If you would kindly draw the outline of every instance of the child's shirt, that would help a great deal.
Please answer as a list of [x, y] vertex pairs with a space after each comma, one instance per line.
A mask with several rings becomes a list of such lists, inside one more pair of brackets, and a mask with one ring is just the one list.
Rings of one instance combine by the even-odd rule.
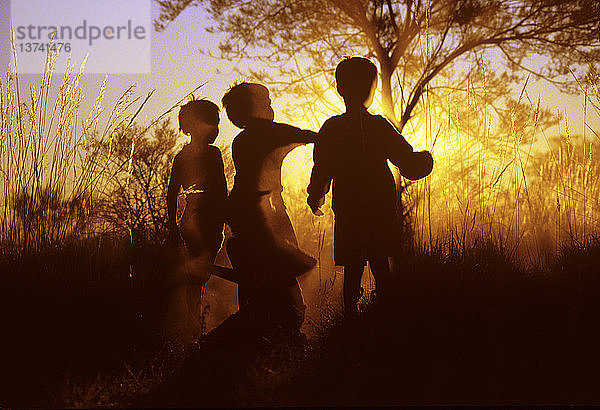
[[281, 175], [281, 168], [283, 160], [291, 150], [303, 144], [314, 142], [316, 134], [312, 131], [305, 130], [286, 124], [260, 119], [253, 119], [235, 138], [232, 144], [232, 154], [236, 171], [232, 196], [243, 195], [253, 195], [273, 192], [278, 193], [282, 192]]
[[388, 159], [395, 165], [401, 168], [403, 162], [409, 162], [414, 149], [395, 128], [381, 115], [372, 115], [364, 108], [360, 113], [356, 112], [349, 112], [329, 118], [321, 127], [314, 150], [314, 165], [308, 192], [311, 196], [322, 197], [329, 191], [331, 182], [333, 179], [333, 208], [336, 213], [345, 213], [359, 211], [359, 206], [361, 212], [383, 210], [387, 212], [393, 210], [396, 195], [394, 179], [388, 164]]
[[308, 189], [309, 195], [314, 198], [322, 198], [328, 191], [333, 180], [333, 202], [332, 207], [335, 213], [335, 258], [337, 264], [346, 264], [351, 258], [389, 255], [394, 244], [397, 232], [396, 190], [393, 175], [388, 165], [388, 160], [402, 169], [402, 162], [409, 162], [414, 149], [393, 126], [381, 115], [371, 115], [365, 108], [332, 117], [326, 121], [320, 129], [314, 150], [314, 164]]

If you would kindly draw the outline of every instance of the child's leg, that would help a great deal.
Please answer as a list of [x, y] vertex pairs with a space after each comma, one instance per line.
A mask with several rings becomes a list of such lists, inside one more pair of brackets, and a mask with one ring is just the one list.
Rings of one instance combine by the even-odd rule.
[[364, 260], [357, 260], [344, 266], [344, 278], [343, 291], [344, 313], [347, 314], [354, 314], [358, 311], [356, 305], [361, 296], [361, 280], [365, 264]]
[[302, 291], [296, 278], [293, 278], [288, 285], [286, 290], [282, 290], [286, 293], [285, 297], [286, 299], [283, 308], [289, 311], [289, 316], [285, 320], [287, 328], [294, 332], [298, 332], [304, 321], [306, 308], [303, 297]]
[[371, 270], [376, 282], [376, 292], [378, 296], [382, 296], [389, 289], [391, 277], [391, 272], [388, 257], [379, 257], [377, 258], [373, 258], [369, 260], [369, 263]]
[[252, 257], [249, 255], [244, 242], [240, 237], [233, 236], [227, 241], [226, 248], [228, 256], [233, 270], [238, 278], [238, 308], [241, 309], [256, 299], [255, 286], [255, 281], [250, 269], [252, 265]]

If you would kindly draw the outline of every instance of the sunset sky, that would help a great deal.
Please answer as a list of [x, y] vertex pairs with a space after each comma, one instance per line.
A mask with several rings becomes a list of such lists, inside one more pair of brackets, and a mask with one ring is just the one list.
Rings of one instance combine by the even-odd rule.
[[[206, 13], [199, 7], [189, 7], [161, 33], [151, 32], [151, 74], [109, 74], [104, 107], [110, 108], [122, 92], [133, 83], [137, 83], [137, 95], [143, 97], [152, 90], [157, 90], [137, 119], [150, 121], [165, 111], [178, 100], [201, 83], [208, 82], [202, 89], [203, 96], [219, 103], [224, 92], [233, 81], [241, 77], [233, 71], [234, 63], [212, 58], [202, 54], [199, 49], [216, 52], [219, 39], [219, 35], [207, 33], [205, 29], [211, 25]], [[582, 129], [583, 98], [579, 96], [568, 96], [560, 94], [549, 84], [531, 84], [528, 89], [532, 99], [541, 94], [542, 106], [557, 110], [566, 111], [569, 117], [569, 126], [572, 133], [579, 133]], [[10, 0], [0, 0], [0, 42], [2, 49], [0, 56], [0, 65], [4, 73], [10, 61], [9, 27], [10, 23]], [[85, 74], [82, 83], [85, 94], [82, 105], [82, 116], [89, 110], [105, 76], [100, 74]], [[229, 141], [237, 132], [222, 113], [220, 142], [225, 143]], [[300, 118], [290, 119], [283, 118], [282, 109], [285, 102], [274, 100], [276, 120], [289, 121], [300, 126], [306, 126]], [[39, 83], [40, 75], [21, 75], [21, 86], [26, 87], [29, 81]], [[152, 2], [152, 13], [154, 19], [158, 14], [158, 6]], [[590, 116], [587, 121], [598, 125], [598, 119]], [[377, 107], [373, 107], [372, 111], [377, 111]], [[59, 80], [55, 76], [55, 84]]]

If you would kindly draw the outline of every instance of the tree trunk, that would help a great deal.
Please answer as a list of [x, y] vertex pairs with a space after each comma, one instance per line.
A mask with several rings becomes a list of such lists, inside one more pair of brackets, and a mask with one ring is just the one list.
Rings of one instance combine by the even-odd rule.
[[393, 68], [390, 68], [387, 64], [383, 63], [381, 65], [381, 72], [380, 77], [382, 88], [382, 107], [384, 115], [390, 121], [396, 126], [398, 125], [398, 121], [395, 112], [395, 106], [394, 102], [392, 89], [391, 84], [391, 79], [393, 72]]
[[[381, 71], [380, 76], [382, 88], [382, 108], [385, 117], [399, 129], [400, 125], [395, 113], [395, 106], [391, 84], [392, 75], [394, 70], [390, 66], [390, 65], [380, 61], [381, 67]], [[394, 177], [394, 181], [396, 186], [396, 207], [397, 217], [402, 226], [406, 225], [404, 205], [402, 201], [402, 194], [405, 190], [405, 186], [402, 180], [399, 169], [395, 166], [391, 166], [390, 168]]]

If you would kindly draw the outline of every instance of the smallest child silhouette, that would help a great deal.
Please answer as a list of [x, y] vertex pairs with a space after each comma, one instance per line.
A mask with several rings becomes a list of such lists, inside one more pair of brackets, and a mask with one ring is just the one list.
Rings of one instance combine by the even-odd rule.
[[307, 202], [315, 215], [322, 215], [320, 208], [333, 180], [333, 210], [335, 214], [334, 241], [335, 264], [344, 266], [344, 280], [343, 293], [345, 314], [356, 315], [356, 304], [360, 298], [362, 289], [360, 285], [364, 267], [368, 261], [376, 282], [376, 294], [382, 297], [389, 286], [391, 275], [388, 257], [392, 256], [398, 245], [399, 228], [394, 178], [388, 165], [388, 158], [408, 179], [418, 179], [430, 174], [434, 162], [429, 151], [414, 152], [412, 147], [396, 129], [382, 116], [370, 114], [366, 109], [371, 105], [377, 83], [377, 68], [369, 59], [354, 57], [339, 62], [335, 72], [338, 93], [343, 97], [347, 112], [328, 119], [320, 129], [314, 149], [314, 164], [308, 189], [309, 196]]
[[[218, 134], [219, 114], [218, 106], [207, 100], [194, 100], [181, 107], [179, 114], [180, 130], [191, 137], [191, 141], [175, 156], [168, 188], [167, 200], [170, 241], [175, 245], [179, 243], [182, 236], [186, 248], [192, 258], [201, 258], [204, 263], [212, 264], [223, 240], [223, 230], [225, 217], [224, 210], [227, 198], [227, 188], [221, 151], [213, 144]], [[186, 199], [185, 211], [178, 227], [176, 220], [177, 198], [181, 187]], [[209, 279], [207, 274], [205, 280]]]
[[[194, 100], [182, 106], [179, 113], [180, 130], [191, 137], [190, 143], [184, 146], [174, 159], [167, 194], [167, 207], [170, 244], [178, 250], [172, 253], [172, 264], [165, 278], [167, 282], [163, 325], [167, 337], [172, 341], [181, 343], [185, 346], [195, 338], [201, 335], [202, 327], [201, 313], [203, 288], [210, 275], [209, 267], [213, 262], [223, 240], [224, 208], [227, 196], [227, 190], [221, 153], [218, 148], [212, 145], [218, 133], [219, 109], [215, 104], [207, 100]], [[185, 209], [178, 227], [176, 219], [177, 201], [181, 187], [186, 201]], [[182, 237], [185, 248], [179, 247]]]

